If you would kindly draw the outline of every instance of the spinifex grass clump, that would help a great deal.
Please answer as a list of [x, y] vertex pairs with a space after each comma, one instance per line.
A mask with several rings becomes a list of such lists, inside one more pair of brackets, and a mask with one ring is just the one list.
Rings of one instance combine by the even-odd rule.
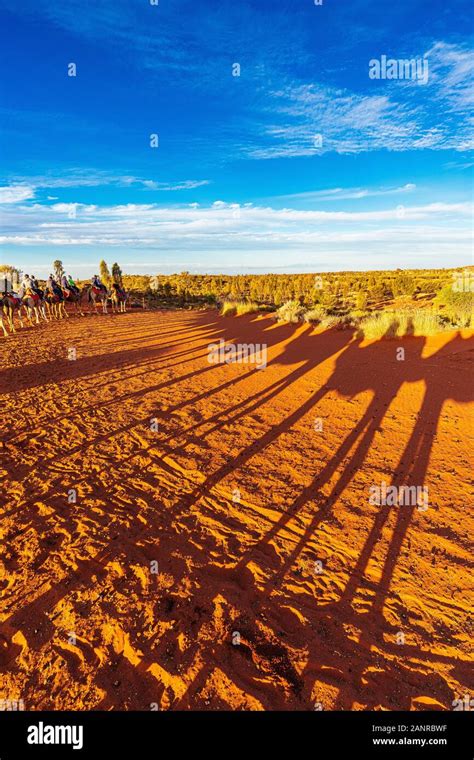
[[[443, 314], [453, 325], [461, 327], [469, 327], [473, 324], [474, 310], [474, 293], [470, 290], [461, 291], [455, 290], [451, 284], [443, 288], [437, 295], [435, 301], [437, 305], [441, 308]], [[470, 285], [472, 286], [472, 279]]]
[[321, 306], [317, 305], [312, 308], [308, 310], [304, 313], [304, 320], [309, 323], [318, 324], [325, 318], [327, 314], [327, 310]]
[[433, 335], [440, 332], [446, 328], [437, 312], [430, 309], [381, 311], [366, 318], [360, 324], [360, 330], [364, 337], [368, 339], [392, 338], [410, 335], [421, 336]]
[[260, 309], [259, 305], [254, 302], [225, 301], [224, 301], [222, 305], [221, 312], [222, 316], [229, 316], [234, 315], [238, 316], [258, 312]]
[[288, 301], [279, 308], [276, 313], [276, 318], [280, 321], [291, 323], [296, 323], [302, 320], [305, 312], [304, 308], [297, 299]]

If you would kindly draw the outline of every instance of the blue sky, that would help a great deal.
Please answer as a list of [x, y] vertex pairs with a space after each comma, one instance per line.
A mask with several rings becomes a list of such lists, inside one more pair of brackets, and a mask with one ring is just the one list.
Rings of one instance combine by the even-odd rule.
[[[473, 13], [467, 0], [438, 3], [428, 0], [324, 0], [321, 6], [310, 0], [161, 0], [154, 6], [147, 0], [67, 0], [0, 0], [3, 33], [0, 149], [1, 155], [0, 199], [2, 260], [40, 276], [48, 272], [57, 257], [74, 276], [91, 276], [101, 258], [120, 262], [125, 272], [211, 272], [318, 271], [460, 266], [472, 263], [472, 43]], [[370, 79], [369, 61], [380, 58], [427, 60], [429, 75], [425, 84], [409, 78]], [[149, 145], [152, 134], [158, 134], [159, 147]], [[70, 63], [76, 65], [76, 77], [67, 76]]]

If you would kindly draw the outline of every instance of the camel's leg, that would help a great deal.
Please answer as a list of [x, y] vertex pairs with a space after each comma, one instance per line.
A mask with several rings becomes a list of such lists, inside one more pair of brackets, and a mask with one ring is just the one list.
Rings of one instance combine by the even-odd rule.
[[29, 321], [31, 326], [34, 326], [33, 317], [33, 309], [32, 307], [28, 305], [26, 308], [27, 308], [28, 321]]
[[7, 337], [9, 336], [8, 332], [4, 324], [3, 318], [1, 316], [0, 318], [0, 325], [3, 330], [4, 336]]
[[14, 315], [13, 308], [10, 307], [8, 310], [8, 320], [11, 331], [15, 333], [16, 329], [14, 325]]

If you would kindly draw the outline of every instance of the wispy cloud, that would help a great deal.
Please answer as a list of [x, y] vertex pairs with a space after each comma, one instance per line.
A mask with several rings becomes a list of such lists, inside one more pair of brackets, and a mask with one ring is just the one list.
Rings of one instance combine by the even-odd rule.
[[125, 174], [123, 175], [92, 169], [72, 169], [61, 175], [45, 175], [22, 177], [17, 176], [9, 179], [20, 187], [27, 183], [32, 188], [68, 188], [113, 186], [127, 188], [134, 186], [147, 190], [168, 191], [188, 190], [211, 184], [209, 179], [198, 180], [188, 179], [175, 182], [168, 182], [152, 180]]
[[357, 200], [380, 196], [409, 194], [416, 189], [415, 183], [407, 183], [405, 185], [393, 188], [334, 188], [275, 196], [273, 198], [283, 200], [299, 200], [323, 202], [329, 201], [350, 200]]
[[11, 204], [26, 200], [34, 197], [34, 188], [30, 186], [21, 184], [17, 185], [5, 186], [0, 187], [0, 204]]
[[262, 115], [261, 140], [252, 142], [247, 148], [248, 156], [261, 159], [318, 155], [333, 152], [340, 154], [358, 153], [377, 150], [400, 151], [428, 149], [465, 151], [473, 147], [473, 124], [470, 110], [473, 100], [472, 82], [474, 67], [472, 51], [437, 41], [425, 54], [430, 62], [430, 76], [426, 87], [419, 87], [414, 82], [388, 80], [373, 82], [375, 94], [367, 94], [367, 81], [363, 92], [355, 92], [348, 89], [331, 87], [318, 83], [289, 83], [282, 88], [271, 92], [270, 101]]
[[155, 204], [131, 204], [103, 207], [93, 205], [58, 203], [48, 206], [39, 203], [10, 205], [3, 219], [1, 242], [11, 245], [90, 246], [112, 247], [129, 246], [166, 251], [176, 249], [220, 253], [231, 250], [259, 253], [286, 246], [289, 251], [314, 254], [314, 246], [324, 245], [327, 250], [350, 245], [355, 256], [361, 244], [389, 243], [397, 248], [399, 256], [408, 244], [422, 246], [427, 255], [435, 247], [456, 241], [457, 250], [471, 241], [470, 220], [473, 208], [471, 203], [434, 203], [421, 206], [401, 207], [356, 212], [317, 210], [277, 209], [270, 207], [233, 204], [217, 201], [208, 207], [182, 206], [159, 206]]

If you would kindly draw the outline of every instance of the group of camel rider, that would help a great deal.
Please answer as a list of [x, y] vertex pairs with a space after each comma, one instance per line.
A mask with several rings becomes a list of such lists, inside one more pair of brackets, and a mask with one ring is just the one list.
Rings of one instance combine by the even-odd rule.
[[[59, 284], [51, 273], [46, 281], [45, 292], [57, 296], [62, 299], [64, 298], [64, 291], [70, 291], [77, 294], [80, 292], [71, 276], [64, 274], [61, 276]], [[31, 293], [43, 297], [43, 292], [39, 286], [36, 278], [28, 274], [24, 274], [18, 291], [18, 297], [23, 298], [27, 293]]]
[[42, 297], [43, 291], [39, 287], [37, 280], [34, 275], [31, 276], [27, 274], [24, 274], [17, 294], [19, 298], [23, 298], [27, 293], [31, 293]]
[[[107, 288], [102, 282], [99, 276], [96, 273], [91, 279], [92, 288], [93, 287], [107, 294]], [[114, 289], [120, 293], [124, 293], [124, 288], [115, 281], [112, 286]]]
[[79, 294], [79, 289], [70, 275], [62, 274], [58, 282], [51, 273], [46, 282], [45, 291], [57, 296], [62, 299], [70, 292], [75, 294]]
[[[63, 291], [68, 291], [78, 295], [80, 291], [71, 276], [64, 273], [58, 282], [51, 273], [46, 281], [45, 292], [57, 296], [62, 300], [67, 293]], [[37, 279], [33, 276], [24, 274], [17, 294], [19, 298], [23, 298], [28, 292], [35, 294], [42, 298], [43, 292], [39, 287]], [[102, 282], [99, 276], [95, 274], [91, 279], [91, 286], [107, 294], [107, 288]], [[122, 291], [122, 288], [117, 284], [113, 286], [119, 291]]]

